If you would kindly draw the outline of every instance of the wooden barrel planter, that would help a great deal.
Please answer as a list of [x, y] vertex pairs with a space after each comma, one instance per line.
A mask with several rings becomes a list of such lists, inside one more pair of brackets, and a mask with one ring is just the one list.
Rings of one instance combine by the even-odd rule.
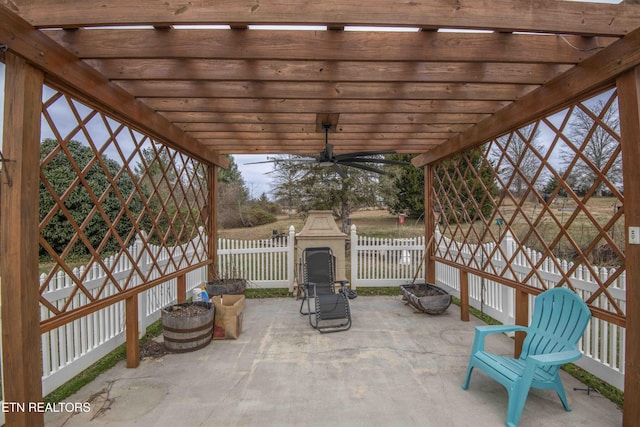
[[219, 279], [212, 281], [206, 283], [207, 294], [208, 293], [210, 297], [214, 296], [223, 295], [240, 295], [244, 294], [247, 286], [247, 280], [242, 278], [231, 278], [227, 279]]
[[405, 301], [416, 309], [429, 314], [441, 314], [448, 308], [452, 301], [452, 296], [442, 288], [431, 284], [409, 284], [400, 286]]
[[167, 306], [162, 309], [161, 313], [165, 348], [169, 351], [178, 353], [194, 351], [205, 347], [211, 342], [213, 334], [213, 329], [215, 310], [215, 306], [209, 302], [189, 302]]

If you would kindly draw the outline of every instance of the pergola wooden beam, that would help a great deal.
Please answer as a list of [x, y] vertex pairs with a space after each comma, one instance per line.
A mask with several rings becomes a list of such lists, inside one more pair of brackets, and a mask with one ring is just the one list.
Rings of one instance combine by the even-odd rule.
[[[263, 152], [269, 148], [274, 152], [294, 154], [305, 154], [307, 155], [319, 153], [324, 147], [324, 140], [319, 136], [315, 142], [311, 140], [307, 140], [302, 143], [295, 143], [290, 140], [272, 139], [255, 140], [250, 146], [245, 145], [241, 145], [240, 141], [232, 139], [222, 142], [219, 140], [203, 140], [203, 143], [207, 144], [219, 151], [223, 153], [246, 154], [253, 154]], [[420, 140], [390, 140], [376, 143], [376, 150], [392, 150], [398, 153], [404, 153], [409, 154], [413, 153], [418, 149], [423, 149], [426, 147], [436, 146], [444, 141], [444, 139], [436, 139], [428, 140], [422, 139]], [[346, 143], [342, 148], [338, 145], [334, 147], [334, 152], [338, 154], [356, 151], [367, 151], [371, 149], [371, 144], [366, 141], [358, 143]]]
[[128, 81], [114, 81], [135, 97], [178, 98], [184, 97], [195, 98], [199, 97], [222, 98], [261, 98], [316, 99], [360, 99], [381, 100], [402, 98], [411, 100], [438, 99], [461, 100], [515, 100], [537, 87], [533, 85], [525, 85], [477, 83], [458, 83], [376, 82], [336, 82], [327, 84], [323, 82], [300, 82], [292, 85], [290, 81], [272, 82], [250, 81], [214, 81], [157, 80], [149, 81], [127, 80]]
[[169, 144], [175, 148], [206, 162], [220, 165], [224, 167], [228, 167], [228, 160], [207, 149], [180, 129], [150, 109], [118, 86], [110, 82], [103, 76], [65, 49], [31, 26], [21, 18], [0, 5], [0, 44], [7, 46], [8, 50], [22, 57], [47, 74], [47, 81], [72, 91], [92, 106], [99, 106], [119, 119]]
[[[325, 140], [316, 132], [303, 132], [293, 133], [291, 132], [284, 134], [280, 137], [278, 133], [258, 132], [247, 132], [232, 131], [228, 132], [191, 132], [192, 135], [202, 140], [215, 140], [228, 141], [233, 139], [244, 140], [256, 140], [281, 137], [281, 139], [304, 144], [310, 140], [312, 141]], [[388, 134], [381, 132], [376, 133], [370, 132], [351, 133], [341, 132], [336, 132], [329, 135], [330, 142], [334, 144], [347, 143], [352, 142], [354, 138], [368, 140], [383, 143], [391, 138], [396, 138], [399, 140], [409, 140], [436, 139], [441, 140], [446, 139], [450, 133], [427, 132], [423, 133], [415, 132], [399, 132], [395, 131]]]
[[[231, 123], [209, 122], [197, 122], [195, 123], [175, 123], [183, 130], [190, 133], [197, 138], [201, 136], [199, 133], [220, 132], [236, 132], [249, 133], [254, 135], [257, 133], [267, 134], [274, 133], [284, 133], [294, 131], [305, 133], [316, 132], [316, 127], [314, 123], [279, 123], [275, 122], [269, 123]], [[381, 123], [374, 128], [377, 132], [384, 133], [398, 132], [405, 133], [413, 132], [416, 133], [426, 133], [449, 134], [463, 131], [471, 125], [467, 124], [449, 124], [443, 125], [431, 123], [407, 123], [397, 124]], [[337, 127], [335, 134], [367, 133], [371, 133], [371, 126], [366, 126], [361, 124], [341, 123]]]
[[263, 111], [273, 113], [329, 113], [333, 112], [341, 114], [360, 113], [369, 113], [378, 114], [392, 111], [396, 113], [457, 113], [492, 114], [509, 104], [505, 101], [465, 100], [409, 100], [405, 101], [391, 100], [319, 100], [315, 99], [305, 100], [296, 99], [226, 98], [138, 98], [157, 112], [209, 112], [232, 113], [257, 113]]
[[592, 38], [527, 34], [422, 32], [407, 33], [274, 30], [237, 31], [223, 30], [184, 30], [124, 29], [118, 30], [97, 29], [76, 31], [52, 30], [42, 31], [81, 59], [120, 58], [179, 58], [263, 60], [286, 59], [290, 61], [300, 60], [347, 61], [357, 58], [361, 61], [445, 61], [525, 63], [558, 63], [575, 64], [590, 56], [594, 49], [601, 49], [618, 39], [604, 37]]
[[[640, 188], [637, 184], [640, 180], [640, 168], [638, 168], [638, 159], [640, 159], [640, 145], [638, 140], [640, 133], [640, 67], [636, 67], [621, 76], [617, 81], [619, 97], [619, 109], [622, 152], [625, 205], [631, 208], [625, 209], [625, 229], [629, 231], [629, 227], [640, 227], [640, 193]], [[627, 327], [625, 351], [625, 400], [623, 421], [625, 426], [634, 425], [640, 418], [640, 395], [636, 387], [640, 382], [640, 319], [640, 288], [636, 286], [628, 286], [626, 292], [626, 321]], [[625, 254], [627, 261], [625, 266], [627, 283], [638, 283], [640, 276], [640, 245], [630, 243], [627, 237], [625, 248]]]
[[414, 158], [412, 163], [416, 166], [423, 166], [479, 145], [491, 138], [524, 124], [533, 117], [540, 117], [561, 107], [571, 100], [585, 95], [608, 84], [612, 84], [617, 76], [640, 64], [640, 27], [607, 48], [584, 61], [555, 79], [498, 112], [490, 117], [435, 148]]
[[150, 59], [138, 58], [134, 61], [114, 58], [115, 59], [87, 59], [87, 63], [112, 80], [188, 80], [194, 82], [201, 80], [276, 81], [311, 81], [316, 82], [329, 81], [352, 82], [430, 82], [542, 84], [570, 68], [568, 64], [515, 63], [477, 62], [414, 62], [398, 61], [394, 62], [370, 61], [366, 62], [351, 60], [335, 62], [316, 60], [299, 61], [279, 60], [206, 59], [180, 58], [156, 58]]
[[248, 24], [303, 25], [328, 25], [340, 27], [345, 25], [364, 26], [382, 25], [421, 28], [479, 28], [496, 29], [502, 32], [524, 31], [529, 32], [559, 32], [588, 35], [600, 34], [623, 35], [635, 28], [640, 11], [627, 9], [624, 4], [613, 5], [565, 2], [549, 0], [495, 0], [487, 1], [461, 0], [454, 2], [443, 0], [434, 0], [425, 2], [385, 1], [349, 1], [333, 0], [305, 3], [305, 11], [301, 17], [299, 4], [281, 0], [262, 1], [258, 3], [252, 0], [225, 0], [212, 2], [169, 3], [156, 0], [131, 2], [126, 0], [115, 0], [107, 2], [96, 0], [81, 0], [61, 2], [39, 1], [24, 2], [3, 0], [7, 4], [11, 5], [34, 26], [77, 28], [81, 26], [128, 25], [225, 24], [243, 27]]
[[[338, 124], [368, 124], [372, 122], [379, 124], [436, 124], [440, 123], [463, 124], [471, 124], [490, 116], [488, 113], [479, 114], [475, 113], [401, 113], [388, 112], [384, 113], [364, 113], [357, 112], [348, 114], [341, 114]], [[314, 124], [316, 115], [311, 113], [250, 113], [186, 112], [168, 111], [161, 114], [176, 123], [259, 123], [287, 123], [292, 124], [305, 123]]]
[[[26, 408], [29, 403], [42, 401], [42, 364], [40, 348], [40, 313], [38, 285], [39, 277], [38, 245], [39, 227], [39, 185], [40, 123], [43, 73], [12, 52], [6, 52], [5, 101], [2, 151], [5, 160], [0, 178], [2, 215], [0, 215], [0, 228], [2, 236], [0, 243], [2, 282], [1, 290], [2, 310], [2, 368], [4, 375], [4, 401], [21, 403]], [[27, 410], [5, 412], [7, 425], [40, 426], [44, 425], [44, 414]], [[6, 373], [10, 373], [11, 381], [7, 380]]]

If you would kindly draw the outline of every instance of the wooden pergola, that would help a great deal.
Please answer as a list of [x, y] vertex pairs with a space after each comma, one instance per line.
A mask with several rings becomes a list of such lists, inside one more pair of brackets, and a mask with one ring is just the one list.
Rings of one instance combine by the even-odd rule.
[[[640, 7], [636, 1], [608, 4], [547, 0], [428, 1], [420, 2], [326, 0], [321, 2], [252, 1], [236, 0], [210, 2], [0, 0], [0, 59], [6, 66], [3, 144], [0, 263], [2, 280], [3, 375], [6, 402], [41, 401], [39, 334], [118, 301], [127, 301], [127, 342], [138, 342], [136, 294], [156, 284], [151, 280], [139, 286], [124, 287], [108, 298], [97, 298], [79, 309], [48, 307], [57, 315], [41, 321], [42, 289], [38, 289], [38, 244], [43, 245], [39, 209], [41, 121], [47, 107], [43, 105], [43, 84], [65, 94], [196, 160], [208, 168], [206, 208], [216, 204], [215, 168], [229, 165], [224, 154], [307, 154], [321, 152], [324, 142], [323, 125], [331, 124], [330, 137], [337, 153], [367, 150], [388, 150], [415, 155], [413, 165], [425, 168], [426, 235], [432, 242], [434, 195], [438, 164], [605, 90], [615, 88], [620, 121], [619, 143], [623, 166], [624, 214], [624, 229], [640, 226], [640, 143]], [[633, 426], [640, 417], [640, 321], [640, 262], [640, 246], [626, 240], [618, 252], [623, 261], [616, 274], [626, 273], [626, 309], [609, 311], [592, 307], [594, 315], [626, 328], [626, 351], [624, 425]], [[488, 276], [516, 289], [516, 322], [527, 323], [526, 297], [538, 291], [498, 272]], [[8, 425], [42, 426], [42, 413], [7, 413]], [[210, 237], [208, 258], [173, 275], [180, 281], [184, 271], [205, 265], [214, 266], [216, 240]], [[214, 208], [193, 221], [206, 221], [208, 236], [216, 236]], [[137, 366], [137, 343], [128, 347], [128, 366]], [[426, 279], [433, 279], [436, 255], [431, 247]], [[609, 282], [602, 282], [599, 293], [606, 294]], [[66, 271], [64, 256], [58, 258], [61, 269]], [[473, 273], [475, 268], [463, 265], [462, 270]]]

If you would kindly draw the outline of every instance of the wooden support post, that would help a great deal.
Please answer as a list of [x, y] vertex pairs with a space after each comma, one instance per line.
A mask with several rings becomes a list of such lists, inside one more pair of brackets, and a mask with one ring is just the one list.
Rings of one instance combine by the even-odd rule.
[[207, 250], [209, 259], [213, 261], [208, 268], [208, 280], [210, 281], [216, 279], [218, 274], [217, 255], [217, 201], [218, 185], [217, 183], [218, 167], [214, 165], [210, 165], [208, 169], [208, 198], [207, 203], [209, 208], [209, 212], [207, 226], [208, 245]]
[[[0, 176], [1, 188], [0, 215], [1, 220], [0, 261], [2, 316], [2, 375], [4, 382], [4, 401], [23, 405], [27, 409], [29, 404], [42, 401], [42, 363], [40, 347], [40, 323], [38, 258], [39, 214], [39, 156], [42, 98], [43, 73], [10, 51], [6, 53], [4, 124], [3, 145], [2, 150], [5, 161]], [[13, 411], [5, 412], [5, 425], [31, 427], [44, 425], [44, 414], [36, 411], [21, 410]]]
[[[521, 290], [517, 289], [515, 291], [515, 321], [516, 325], [528, 326], [529, 316], [529, 294]], [[516, 332], [515, 336], [514, 357], [518, 358], [522, 350], [523, 342], [526, 335], [524, 332]]]
[[468, 278], [468, 272], [461, 270], [459, 270], [460, 278], [460, 295], [461, 317], [461, 321], [469, 321], [470, 317], [469, 293]]
[[187, 298], [186, 291], [186, 274], [183, 274], [177, 277], [177, 301], [178, 303], [182, 303], [186, 302]]
[[433, 181], [433, 169], [431, 165], [426, 165], [424, 168], [424, 201], [425, 210], [424, 214], [425, 222], [425, 240], [427, 242], [425, 261], [425, 280], [427, 283], [436, 284], [435, 262], [433, 258], [435, 241], [434, 237], [436, 225], [434, 215]]
[[134, 368], [138, 367], [140, 360], [139, 334], [138, 323], [138, 295], [133, 295], [125, 299], [126, 319], [126, 346], [127, 368]]
[[[628, 237], [631, 227], [640, 227], [640, 173], [638, 166], [640, 155], [640, 66], [624, 74], [617, 80], [619, 103], [619, 112], [621, 135], [624, 194], [624, 213], [626, 234]], [[624, 380], [625, 388], [625, 399], [623, 413], [623, 425], [628, 427], [635, 426], [640, 418], [640, 390], [637, 386], [640, 382], [640, 288], [634, 286], [640, 279], [640, 245], [631, 243], [627, 237], [625, 247], [625, 261], [627, 287], [626, 294], [626, 315], [625, 376]]]

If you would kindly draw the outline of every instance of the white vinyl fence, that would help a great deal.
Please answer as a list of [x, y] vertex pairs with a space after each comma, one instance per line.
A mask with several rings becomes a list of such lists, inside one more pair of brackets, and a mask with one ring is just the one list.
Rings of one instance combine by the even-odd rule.
[[295, 253], [295, 227], [290, 226], [288, 235], [260, 240], [241, 240], [219, 239], [217, 252], [218, 256], [218, 273], [221, 278], [228, 278], [241, 277], [247, 279], [251, 286], [262, 288], [286, 288], [293, 290], [294, 281]]
[[[124, 302], [119, 302], [41, 335], [43, 366], [43, 394], [48, 394], [125, 342], [125, 315]], [[147, 326], [160, 318], [160, 308], [177, 301], [177, 287], [176, 278], [139, 294], [139, 333], [143, 335]], [[158, 278], [165, 267], [169, 266], [169, 273], [175, 271], [169, 253], [175, 253], [178, 260], [182, 258], [182, 253], [186, 253], [186, 260], [195, 259], [196, 253], [204, 250], [206, 242], [197, 239], [187, 244], [181, 245], [170, 252], [166, 249], [150, 246], [151, 253], [144, 253], [137, 266], [145, 276], [151, 270], [151, 279]], [[75, 287], [70, 277], [63, 272], [59, 272], [54, 279], [50, 281], [43, 295], [55, 306], [60, 308]], [[112, 256], [104, 260], [107, 267], [112, 267], [113, 276], [123, 285], [133, 268], [130, 258], [122, 257], [116, 264]], [[89, 292], [98, 288], [103, 282], [105, 274], [96, 264], [83, 283]], [[187, 293], [206, 279], [205, 268], [186, 273]], [[76, 292], [69, 309], [88, 304], [88, 298], [81, 292]], [[129, 249], [132, 258], [137, 259], [144, 246], [137, 240]], [[103, 291], [105, 297], [116, 293], [116, 286], [110, 285]], [[44, 307], [41, 312], [41, 319], [45, 320], [50, 314]], [[73, 271], [76, 276], [81, 276], [84, 272], [84, 266]], [[41, 282], [45, 281], [46, 275], [41, 275]], [[161, 267], [156, 268], [156, 261]], [[129, 286], [134, 286], [139, 283], [134, 283]]]
[[358, 236], [356, 226], [351, 225], [351, 276], [350, 285], [354, 290], [358, 286], [376, 287], [383, 286], [395, 286], [412, 282], [421, 264], [424, 253], [425, 243], [424, 237], [408, 238], [381, 238]]

